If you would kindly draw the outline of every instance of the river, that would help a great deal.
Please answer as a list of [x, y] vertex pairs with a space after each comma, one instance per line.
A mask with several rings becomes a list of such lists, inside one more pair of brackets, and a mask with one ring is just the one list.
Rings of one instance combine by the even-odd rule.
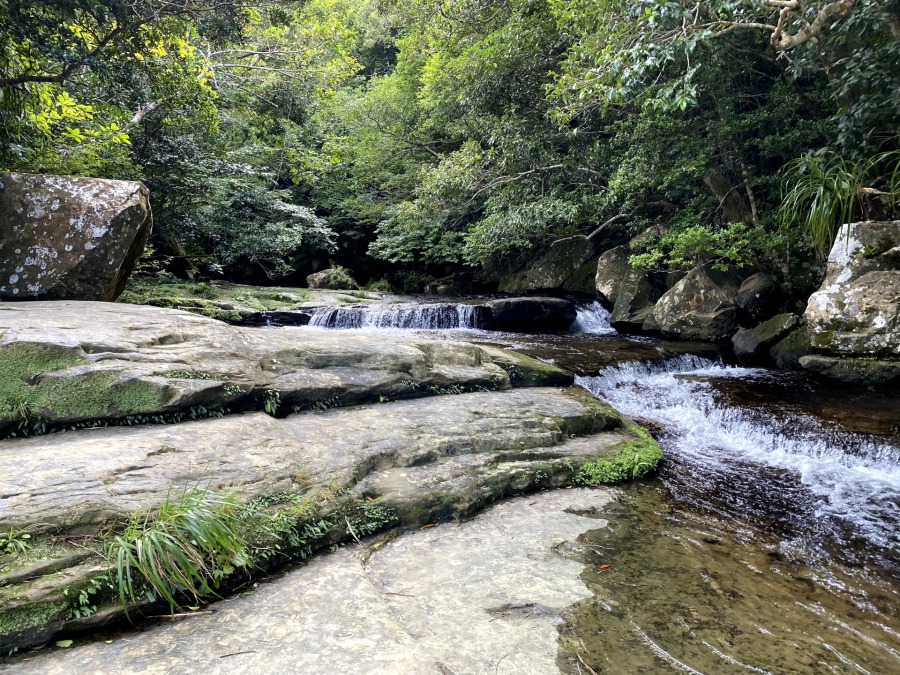
[[510, 347], [576, 372], [578, 385], [655, 430], [666, 457], [657, 479], [620, 488], [618, 502], [609, 510], [611, 526], [588, 533], [580, 539], [590, 551], [582, 577], [595, 598], [576, 604], [561, 631], [559, 665], [564, 672], [651, 673], [900, 673], [900, 392], [837, 386], [801, 373], [742, 367], [712, 345], [621, 336], [609, 327], [607, 313], [595, 303], [584, 303], [571, 333], [531, 335], [489, 332], [478, 329], [476, 314], [449, 305], [414, 311], [332, 315], [331, 327], [417, 330], [423, 336], [484, 342]]

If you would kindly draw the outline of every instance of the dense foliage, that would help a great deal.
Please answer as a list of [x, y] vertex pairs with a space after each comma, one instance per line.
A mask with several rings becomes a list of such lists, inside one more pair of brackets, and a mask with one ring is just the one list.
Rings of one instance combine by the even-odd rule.
[[143, 179], [153, 192], [157, 249], [171, 255], [176, 269], [231, 275], [308, 273], [333, 259], [363, 277], [383, 276], [412, 291], [435, 276], [486, 284], [545, 252], [552, 240], [581, 233], [619, 244], [657, 224], [633, 249], [633, 264], [684, 268], [699, 263], [753, 265], [787, 272], [803, 238], [823, 250], [841, 220], [897, 214], [900, 139], [900, 1], [715, 0], [704, 4], [676, 0], [312, 0], [301, 2], [226, 0], [0, 0], [0, 37], [8, 47], [0, 57], [0, 168]]

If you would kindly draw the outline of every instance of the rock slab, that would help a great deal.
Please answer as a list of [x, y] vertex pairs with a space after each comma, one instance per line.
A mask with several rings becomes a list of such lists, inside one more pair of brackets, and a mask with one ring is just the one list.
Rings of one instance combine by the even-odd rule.
[[142, 253], [151, 229], [149, 193], [140, 182], [10, 173], [0, 173], [0, 300], [64, 299], [114, 301], [123, 290], [128, 277]]
[[612, 491], [579, 489], [551, 492], [506, 502], [464, 524], [443, 524], [399, 537], [368, 556], [369, 549], [347, 548], [319, 558], [247, 593], [212, 605], [212, 613], [158, 625], [137, 635], [122, 636], [109, 642], [80, 643], [67, 650], [45, 650], [31, 654], [11, 666], [17, 673], [46, 675], [113, 672], [230, 674], [331, 673], [555, 673], [561, 610], [591, 595], [579, 577], [584, 566], [565, 554], [583, 532], [607, 526], [598, 516], [613, 497]]

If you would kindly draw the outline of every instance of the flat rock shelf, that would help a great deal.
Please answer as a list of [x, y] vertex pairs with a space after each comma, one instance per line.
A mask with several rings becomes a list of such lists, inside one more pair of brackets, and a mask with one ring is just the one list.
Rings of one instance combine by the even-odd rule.
[[[568, 386], [573, 376], [552, 366], [497, 348], [384, 336], [238, 328], [175, 310], [69, 302], [25, 303], [0, 311], [0, 352], [9, 357], [0, 366], [0, 384], [23, 402], [8, 409], [9, 428], [37, 435], [0, 440], [0, 532], [7, 533], [6, 545], [27, 532], [28, 540], [15, 555], [5, 554], [0, 572], [0, 648], [10, 650], [44, 642], [55, 636], [95, 630], [125, 617], [169, 613], [169, 605], [151, 592], [120, 596], [114, 584], [116, 569], [104, 546], [140, 514], [154, 514], [182, 496], [198, 492], [229, 498], [237, 514], [234, 527], [248, 543], [249, 560], [223, 567], [216, 590], [222, 597], [265, 574], [323, 548], [371, 534], [472, 516], [502, 498], [573, 485], [583, 464], [622, 457], [648, 438], [639, 428], [581, 388]], [[191, 410], [201, 392], [206, 406], [235, 402], [226, 398], [236, 388], [246, 388], [244, 404], [205, 419], [167, 418], [159, 413]], [[121, 406], [121, 386], [148, 387], [144, 410], [126, 415]], [[43, 423], [74, 419], [111, 426], [47, 434], [34, 417]], [[84, 407], [73, 418], [73, 400]]]

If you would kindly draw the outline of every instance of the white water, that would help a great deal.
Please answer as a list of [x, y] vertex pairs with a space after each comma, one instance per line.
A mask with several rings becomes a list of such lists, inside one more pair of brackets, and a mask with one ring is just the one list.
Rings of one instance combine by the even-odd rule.
[[836, 518], [850, 525], [852, 532], [876, 545], [891, 548], [900, 545], [896, 524], [900, 515], [900, 446], [840, 429], [827, 428], [811, 417], [793, 415], [783, 421], [769, 411], [732, 406], [717, 400], [710, 379], [726, 377], [767, 377], [765, 371], [725, 366], [696, 356], [684, 356], [659, 363], [629, 363], [610, 368], [595, 377], [578, 377], [578, 383], [626, 414], [656, 421], [664, 425], [670, 434], [664, 441], [665, 448], [688, 462], [697, 479], [702, 479], [704, 468], [716, 473], [753, 471], [747, 464], [785, 469], [798, 475], [804, 487], [815, 497], [813, 518]]
[[599, 334], [612, 334], [616, 333], [615, 329], [610, 326], [610, 313], [597, 301], [586, 305], [576, 307], [577, 314], [576, 319], [573, 325], [573, 329], [577, 332]]
[[312, 316], [309, 326], [340, 329], [375, 328], [391, 328], [429, 330], [438, 329], [479, 328], [481, 324], [480, 312], [478, 306], [465, 304], [445, 304], [443, 305], [405, 305], [397, 307], [351, 308], [326, 308], [318, 311]]

